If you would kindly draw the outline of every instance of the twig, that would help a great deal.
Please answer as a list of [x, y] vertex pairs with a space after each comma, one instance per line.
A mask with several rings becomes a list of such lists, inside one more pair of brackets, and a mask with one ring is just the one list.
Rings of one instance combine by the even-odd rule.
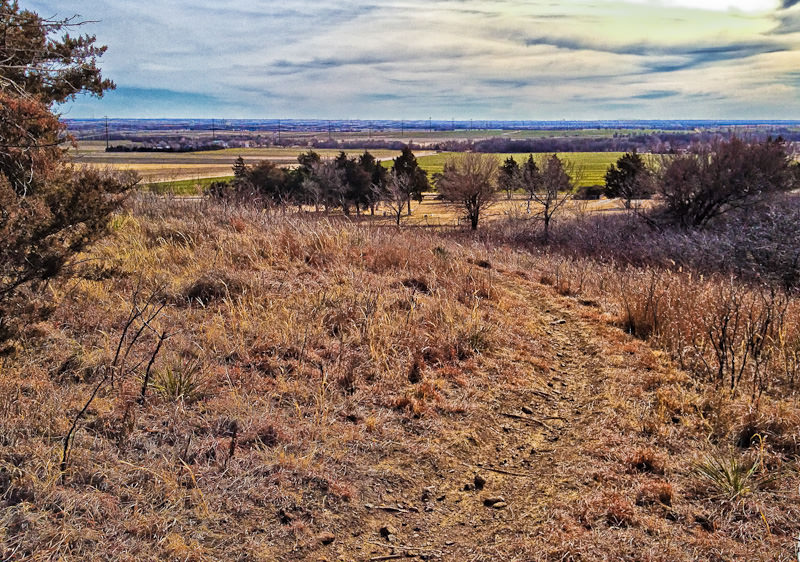
[[157, 356], [162, 346], [164, 341], [170, 337], [166, 332], [162, 332], [159, 336], [159, 339], [155, 349], [152, 354], [145, 373], [143, 380], [139, 402], [143, 403], [145, 398], [147, 387], [148, 387], [152, 368], [155, 362]]
[[62, 456], [60, 466], [60, 470], [62, 474], [66, 471], [68, 463], [70, 444], [74, 438], [74, 434], [77, 429], [78, 424], [96, 396], [102, 386], [109, 378], [110, 370], [106, 370], [104, 375], [86, 402], [83, 407], [75, 417], [71, 426], [67, 434], [64, 439], [63, 444]]
[[409, 511], [398, 507], [392, 506], [382, 505], [376, 506], [371, 504], [367, 504], [364, 506], [368, 509], [375, 509], [392, 512], [403, 513], [409, 513]]
[[553, 428], [540, 419], [533, 418], [509, 413], [501, 412], [500, 415], [510, 418], [519, 420], [541, 426], [549, 430], [553, 430]]

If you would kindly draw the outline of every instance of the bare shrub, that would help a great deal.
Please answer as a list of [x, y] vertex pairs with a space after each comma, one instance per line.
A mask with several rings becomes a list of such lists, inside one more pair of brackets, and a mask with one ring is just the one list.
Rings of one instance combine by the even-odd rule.
[[727, 140], [717, 140], [708, 145], [695, 146], [691, 151], [681, 155], [668, 157], [663, 164], [659, 180], [659, 192], [665, 203], [662, 216], [671, 222], [685, 227], [702, 228], [718, 217], [732, 210], [750, 207], [764, 201], [772, 194], [790, 189], [794, 180], [785, 146], [782, 140], [769, 139], [762, 142], [747, 142], [735, 136]]
[[439, 191], [444, 198], [462, 206], [470, 223], [472, 230], [476, 230], [482, 213], [494, 203], [497, 189], [496, 182], [499, 167], [497, 158], [493, 155], [474, 153], [467, 153], [457, 157], [451, 157], [445, 164], [443, 173], [437, 184]]

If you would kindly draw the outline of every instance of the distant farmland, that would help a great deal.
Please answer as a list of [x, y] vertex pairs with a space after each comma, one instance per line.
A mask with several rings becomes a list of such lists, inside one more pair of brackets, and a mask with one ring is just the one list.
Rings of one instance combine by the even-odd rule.
[[[104, 168], [137, 170], [147, 183], [177, 182], [229, 176], [235, 159], [240, 155], [249, 165], [264, 160], [270, 160], [281, 166], [289, 166], [297, 163], [297, 155], [310, 149], [303, 147], [281, 148], [240, 148], [194, 152], [105, 152], [105, 142], [90, 141], [81, 143], [79, 147], [71, 152], [74, 163]], [[399, 154], [399, 151], [379, 149], [370, 151], [377, 159], [390, 159]], [[314, 150], [324, 158], [333, 158], [341, 152], [337, 149], [318, 149]], [[364, 149], [344, 150], [350, 156], [362, 154]]]
[[[565, 161], [574, 163], [577, 171], [580, 171], [579, 186], [599, 185], [604, 184], [606, 169], [624, 154], [620, 152], [585, 152], [583, 153], [560, 153], [559, 157]], [[446, 159], [455, 153], [440, 153], [432, 155], [418, 157], [418, 164], [428, 172], [429, 178], [435, 173], [442, 173]], [[497, 154], [501, 161], [511, 156], [521, 165], [528, 157], [528, 153]], [[534, 154], [534, 158], [538, 158], [538, 154]], [[384, 163], [385, 166], [391, 163]]]
[[[115, 169], [133, 169], [140, 173], [146, 184], [162, 184], [154, 190], [183, 194], [197, 193], [213, 181], [230, 179], [232, 163], [240, 155], [249, 165], [266, 159], [282, 166], [296, 165], [298, 155], [311, 149], [304, 147], [237, 148], [195, 152], [104, 152], [105, 144], [99, 141], [82, 142], [72, 153], [74, 163], [97, 167], [109, 167]], [[580, 185], [590, 185], [603, 184], [607, 168], [624, 153], [618, 152], [584, 152], [580, 153], [559, 153], [560, 157], [566, 161], [575, 163], [577, 169], [581, 171]], [[432, 153], [428, 151], [417, 151], [418, 163], [430, 176], [442, 172], [446, 159], [456, 153]], [[383, 160], [383, 165], [389, 167], [399, 151], [377, 149], [369, 151], [377, 158]], [[512, 155], [520, 164], [528, 157], [527, 153], [497, 154], [499, 161]], [[333, 158], [341, 152], [337, 149], [314, 149], [324, 158]], [[350, 157], [363, 153], [363, 149], [344, 150]]]

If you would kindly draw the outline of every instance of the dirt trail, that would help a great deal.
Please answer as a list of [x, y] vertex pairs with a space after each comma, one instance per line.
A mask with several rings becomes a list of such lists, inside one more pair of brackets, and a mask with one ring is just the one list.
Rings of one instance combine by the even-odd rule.
[[563, 503], [580, 499], [593, 484], [578, 476], [592, 469], [592, 454], [598, 445], [586, 429], [595, 423], [604, 391], [603, 369], [610, 366], [604, 357], [603, 340], [594, 334], [598, 326], [582, 319], [573, 300], [555, 296], [549, 288], [507, 279], [505, 288], [516, 293], [529, 306], [519, 312], [545, 336], [529, 338], [530, 350], [543, 344], [551, 355], [552, 367], [546, 374], [531, 373], [527, 386], [504, 389], [482, 404], [471, 428], [457, 427], [418, 455], [387, 453], [385, 465], [375, 467], [369, 475], [388, 485], [356, 504], [358, 527], [329, 549], [320, 549], [318, 559], [328, 559], [334, 551], [341, 560], [365, 560], [398, 559], [405, 556], [447, 560], [531, 560], [526, 553], [533, 543], [546, 539], [541, 530], [554, 502]]

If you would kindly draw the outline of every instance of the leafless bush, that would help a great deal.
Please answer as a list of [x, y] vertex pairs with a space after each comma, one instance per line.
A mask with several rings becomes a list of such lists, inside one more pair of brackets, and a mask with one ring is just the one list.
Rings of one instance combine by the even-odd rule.
[[444, 198], [462, 206], [470, 223], [472, 230], [476, 230], [481, 214], [494, 203], [496, 196], [496, 178], [498, 171], [498, 159], [493, 155], [474, 153], [467, 153], [455, 158], [450, 158], [445, 164], [443, 175], [438, 182], [437, 187]]
[[703, 228], [722, 215], [736, 209], [748, 208], [767, 200], [773, 194], [791, 189], [794, 179], [785, 145], [782, 140], [768, 140], [761, 142], [747, 142], [735, 136], [728, 140], [717, 140], [708, 145], [698, 145], [687, 153], [676, 156], [665, 157], [658, 183], [658, 189], [665, 205], [660, 211], [661, 217], [674, 224], [691, 228]]

